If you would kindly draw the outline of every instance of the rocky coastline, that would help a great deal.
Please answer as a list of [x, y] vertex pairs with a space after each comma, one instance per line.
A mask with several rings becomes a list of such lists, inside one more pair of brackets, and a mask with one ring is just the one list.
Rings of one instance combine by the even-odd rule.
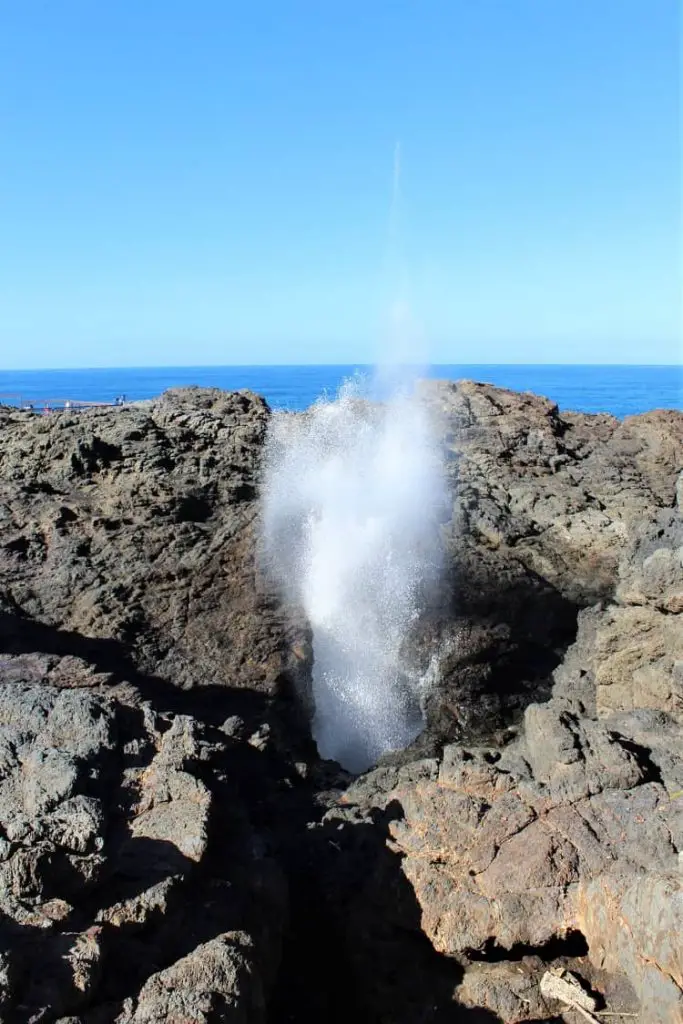
[[[140, 405], [45, 416], [0, 406], [0, 1021], [93, 1024], [348, 1022], [398, 1024], [605, 1020], [673, 1024], [683, 1018], [683, 413], [661, 410], [627, 418], [562, 412], [544, 398], [466, 381], [424, 384], [424, 397], [445, 452], [453, 512], [443, 526], [444, 576], [405, 653], [423, 667], [441, 651], [421, 737], [358, 778], [317, 757], [304, 708], [312, 659], [310, 629], [299, 610], [285, 605], [264, 576], [258, 553], [259, 473], [270, 410], [258, 395], [187, 387]], [[575, 981], [577, 1005], [549, 995], [547, 976]]]

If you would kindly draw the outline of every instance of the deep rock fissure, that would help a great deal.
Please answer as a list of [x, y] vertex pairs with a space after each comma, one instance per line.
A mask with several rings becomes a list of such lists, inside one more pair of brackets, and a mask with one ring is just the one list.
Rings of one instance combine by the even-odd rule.
[[[0, 1016], [24, 1024], [28, 1013], [90, 1024], [139, 1024], [152, 1019], [210, 1020], [210, 1013], [237, 1013], [276, 1024], [298, 1021], [421, 1024], [542, 1018], [538, 983], [548, 965], [567, 966], [604, 994], [608, 1009], [661, 1013], [655, 1024], [674, 1019], [680, 994], [671, 983], [670, 935], [677, 934], [680, 764], [679, 541], [674, 494], [680, 467], [681, 417], [659, 412], [625, 421], [557, 414], [544, 400], [466, 383], [436, 388], [456, 494], [444, 530], [448, 568], [433, 607], [412, 625], [401, 655], [418, 675], [436, 652], [441, 658], [437, 684], [425, 702], [426, 728], [407, 748], [382, 757], [376, 770], [354, 777], [317, 757], [302, 707], [291, 695], [310, 672], [310, 629], [255, 577], [256, 474], [270, 413], [259, 398], [203, 391], [173, 393], [144, 406], [52, 419], [0, 409], [0, 702], [2, 706], [3, 812]], [[669, 507], [667, 532], [652, 522], [653, 509]], [[623, 971], [637, 991], [622, 993]]]
[[[428, 616], [423, 621], [421, 638], [419, 625], [414, 628], [413, 642], [419, 646], [424, 644], [436, 666], [443, 664], [448, 676], [440, 676], [438, 692], [425, 685], [421, 700], [421, 724], [412, 741], [394, 749], [388, 749], [361, 771], [340, 763], [339, 769], [357, 778], [381, 763], [398, 763], [420, 756], [438, 756], [445, 745], [452, 742], [503, 745], [512, 737], [529, 703], [543, 703], [549, 700], [552, 692], [554, 672], [576, 639], [579, 613], [584, 606], [567, 601], [561, 601], [562, 614], [552, 628], [544, 644], [522, 638], [505, 651], [488, 648], [480, 651], [453, 670], [448, 669], [448, 653], [439, 654], [438, 647], [429, 637], [431, 627]], [[311, 674], [305, 682], [292, 692], [300, 706], [303, 720], [314, 744], [315, 703]], [[501, 611], [495, 624], [514, 634], [517, 609], [514, 605], [509, 618]], [[473, 694], [469, 678], [476, 665], [487, 670], [477, 677], [477, 692]], [[470, 613], [467, 620], [476, 628], [483, 626], [488, 629], [489, 622]]]

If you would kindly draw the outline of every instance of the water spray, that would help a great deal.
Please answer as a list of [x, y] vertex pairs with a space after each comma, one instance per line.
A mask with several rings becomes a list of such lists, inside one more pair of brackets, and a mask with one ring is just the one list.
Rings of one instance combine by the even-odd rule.
[[[347, 383], [334, 401], [321, 401], [304, 415], [274, 415], [267, 444], [263, 485], [264, 548], [271, 575], [288, 597], [303, 608], [313, 631], [313, 732], [320, 754], [357, 773], [373, 765], [383, 753], [405, 747], [421, 732], [425, 680], [408, 669], [404, 645], [423, 608], [425, 588], [438, 576], [440, 564], [439, 520], [445, 498], [439, 447], [432, 436], [428, 414], [415, 393], [414, 383], [405, 372], [377, 375], [374, 386], [382, 391], [382, 402], [374, 402], [373, 381]], [[397, 142], [394, 157], [391, 227], [397, 229], [402, 150]], [[396, 331], [407, 322], [404, 301], [396, 303], [391, 315], [400, 315]]]

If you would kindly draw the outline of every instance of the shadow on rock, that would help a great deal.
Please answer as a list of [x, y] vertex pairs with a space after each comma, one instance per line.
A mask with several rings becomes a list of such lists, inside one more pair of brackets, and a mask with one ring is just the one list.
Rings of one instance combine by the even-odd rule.
[[176, 959], [177, 946], [191, 947], [193, 936], [175, 934], [169, 941], [170, 926], [190, 899], [190, 874], [195, 866], [171, 841], [131, 837], [115, 850], [108, 850], [108, 870], [93, 890], [81, 892], [76, 907], [57, 899], [22, 908], [22, 921], [6, 919], [0, 924], [0, 948], [8, 966], [3, 1019], [12, 1024], [40, 1018], [47, 1006], [56, 1017], [88, 1005], [96, 993], [98, 1001], [108, 999], [120, 1001], [134, 994], [147, 977], [165, 961]]
[[[157, 675], [143, 672], [137, 667], [132, 647], [117, 639], [90, 637], [15, 614], [0, 611], [0, 653], [21, 658], [15, 666], [9, 660], [2, 664], [3, 678], [14, 678], [22, 682], [40, 682], [62, 687], [103, 687], [115, 696], [120, 685], [135, 690], [139, 700], [150, 701], [156, 711], [174, 714], [190, 713], [206, 724], [221, 726], [230, 718], [234, 719], [236, 728], [242, 736], [250, 727], [257, 728], [267, 721], [281, 741], [300, 746], [301, 757], [315, 754], [305, 716], [286, 679], [277, 698], [252, 689], [210, 684], [184, 689]], [[70, 659], [66, 666], [58, 659]]]
[[421, 675], [426, 672], [430, 682], [425, 700], [426, 728], [414, 750], [420, 754], [436, 752], [447, 741], [503, 737], [507, 728], [519, 721], [528, 704], [549, 699], [552, 688], [552, 675], [576, 637], [579, 607], [546, 580], [514, 560], [502, 564], [493, 553], [478, 552], [475, 560], [464, 552], [439, 587], [428, 599], [428, 609], [406, 642], [407, 654]]
[[[124, 649], [115, 642], [97, 641], [4, 614], [2, 622], [4, 658], [0, 658], [3, 733], [10, 753], [1, 835], [13, 828], [17, 836], [2, 867], [9, 880], [1, 908], [7, 919], [1, 934], [7, 950], [0, 985], [2, 1019], [19, 1023], [77, 1013], [88, 1024], [172, 1018], [211, 1021], [213, 1000], [244, 1013], [248, 1002], [253, 1022], [264, 1020], [266, 999], [278, 964], [286, 920], [286, 883], [276, 859], [283, 820], [289, 828], [303, 828], [311, 813], [290, 749], [278, 746], [286, 714], [261, 694], [218, 687], [184, 691], [130, 669]], [[39, 812], [29, 812], [23, 833], [11, 821], [27, 815], [24, 762], [31, 755], [33, 801], [41, 800]], [[61, 865], [74, 868], [67, 879]]]
[[288, 851], [293, 908], [290, 937], [285, 951], [270, 1019], [275, 1024], [326, 1022], [344, 1024], [351, 1020], [364, 1024], [500, 1024], [500, 1017], [485, 1008], [466, 1007], [458, 1003], [455, 991], [464, 974], [460, 963], [437, 953], [420, 930], [420, 909], [412, 889], [401, 870], [401, 858], [387, 847], [388, 823], [403, 812], [396, 802], [383, 812], [374, 811], [369, 819], [354, 821], [351, 813], [330, 811], [320, 825], [295, 838]]

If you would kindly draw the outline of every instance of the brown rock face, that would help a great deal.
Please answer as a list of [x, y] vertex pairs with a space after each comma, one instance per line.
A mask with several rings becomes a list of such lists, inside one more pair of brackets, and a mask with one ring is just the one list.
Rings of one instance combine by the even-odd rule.
[[[447, 652], [429, 702], [430, 729], [457, 736], [459, 730], [490, 737], [500, 709], [524, 709], [517, 738], [476, 747], [449, 745], [437, 756], [416, 761], [395, 758], [355, 782], [326, 816], [322, 832], [351, 858], [364, 828], [386, 832], [372, 871], [359, 869], [340, 912], [363, 986], [394, 1021], [426, 1020], [415, 988], [430, 988], [434, 1018], [514, 1021], [556, 1019], [564, 1007], [544, 999], [539, 982], [548, 966], [570, 967], [594, 993], [599, 1009], [637, 1014], [649, 1024], [683, 1020], [680, 945], [680, 855], [683, 850], [683, 734], [681, 730], [681, 517], [682, 415], [656, 412], [620, 423], [609, 417], [561, 416], [545, 401], [464, 384], [433, 387], [432, 408], [453, 453], [454, 517], [446, 529], [453, 587], [432, 628]], [[415, 952], [412, 982], [382, 965], [382, 953], [410, 931], [427, 935], [438, 959]], [[561, 628], [578, 613], [578, 635], [563, 657]], [[557, 661], [534, 663], [533, 650], [551, 651], [557, 642]], [[543, 671], [548, 673], [547, 703], [533, 703], [534, 686], [540, 697]]]
[[[271, 697], [306, 664], [306, 636], [298, 629], [284, 622], [256, 572], [257, 471], [269, 413], [265, 401], [253, 395], [188, 389], [166, 393], [159, 401], [116, 409], [42, 417], [0, 409], [0, 629], [7, 650], [40, 650], [82, 655], [108, 669], [126, 668], [172, 681], [175, 686], [223, 685], [252, 688]], [[59, 630], [59, 635], [29, 629], [27, 620]]]
[[[549, 697], [552, 673], [576, 633], [576, 613], [631, 586], [631, 603], [647, 604], [648, 587], [658, 593], [664, 584], [669, 608], [680, 602], [680, 562], [672, 524], [665, 543], [652, 540], [674, 505], [678, 475], [683, 468], [683, 414], [661, 411], [619, 421], [612, 417], [562, 413], [548, 400], [465, 381], [456, 384], [424, 383], [423, 392], [434, 420], [436, 436], [444, 439], [447, 472], [454, 496], [452, 519], [444, 525], [446, 568], [444, 584], [412, 640], [411, 654], [424, 664], [438, 651], [437, 683], [427, 697], [427, 733], [418, 749], [429, 754], [428, 735], [444, 739], [492, 733], [533, 700]], [[663, 625], [650, 632], [649, 609], [627, 613], [641, 620], [631, 646], [639, 648], [647, 635], [663, 660], [645, 685], [660, 691], [678, 657]], [[603, 623], [604, 645], [610, 647], [609, 628]], [[640, 562], [644, 567], [635, 579], [631, 574]], [[652, 659], [646, 649], [643, 664]]]
[[424, 386], [443, 446], [454, 502], [443, 526], [446, 573], [406, 646], [406, 660], [423, 667], [438, 653], [426, 704], [427, 728], [417, 743], [356, 780], [317, 760], [292, 718], [290, 689], [306, 685], [311, 650], [305, 625], [271, 593], [258, 571], [257, 543], [259, 465], [270, 411], [257, 396], [190, 389], [125, 409], [42, 417], [0, 408], [0, 1017], [9, 1024], [52, 1020], [67, 1024], [186, 1022], [422, 1024], [558, 1020], [565, 1007], [547, 1002], [539, 983], [547, 967], [569, 968], [591, 992], [599, 1011], [637, 1013], [644, 1024], [683, 1021], [680, 856], [683, 851], [683, 533], [683, 415], [661, 411], [625, 420], [560, 413], [544, 399], [464, 382]]
[[[442, 757], [396, 768], [381, 768], [356, 782], [326, 816], [337, 842], [352, 845], [354, 831], [370, 820], [387, 829], [386, 852], [378, 854], [377, 865], [345, 909], [351, 945], [365, 945], [365, 959], [387, 943], [386, 931], [411, 927], [427, 934], [434, 950], [452, 962], [450, 984], [443, 988], [439, 1006], [485, 1007], [505, 1023], [549, 1018], [561, 1008], [544, 1003], [539, 981], [549, 966], [572, 967], [594, 991], [598, 1003], [610, 1012], [636, 1012], [649, 1024], [683, 1020], [680, 944], [681, 875], [679, 854], [683, 851], [683, 818], [679, 804], [683, 774], [683, 737], [678, 726], [660, 712], [658, 737], [645, 731], [652, 712], [597, 721], [569, 711], [563, 701], [527, 708], [523, 738], [503, 751], [447, 746]], [[390, 999], [377, 964], [362, 976], [380, 1004]], [[426, 984], [436, 985], [444, 968], [430, 965]], [[420, 1020], [415, 1011], [395, 1019]]]

